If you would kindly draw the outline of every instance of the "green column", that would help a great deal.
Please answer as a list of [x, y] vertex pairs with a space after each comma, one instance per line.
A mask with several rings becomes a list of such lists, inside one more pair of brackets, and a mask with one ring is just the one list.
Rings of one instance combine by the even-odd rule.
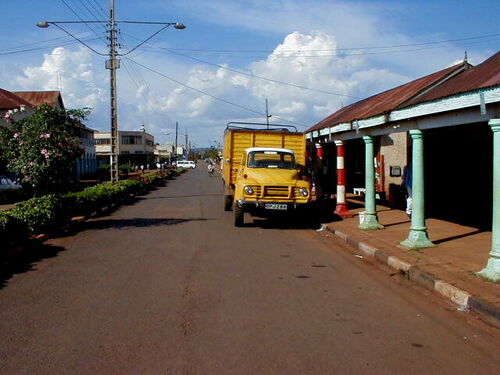
[[376, 210], [375, 187], [374, 149], [373, 137], [369, 136], [364, 136], [363, 139], [365, 143], [365, 210], [363, 218], [359, 226], [359, 229], [366, 230], [382, 229], [383, 227], [378, 221]]
[[493, 119], [488, 122], [493, 132], [493, 203], [492, 212], [493, 216], [492, 229], [492, 249], [490, 253], [490, 257], [485, 268], [478, 273], [480, 276], [485, 277], [494, 281], [500, 281], [500, 119]]
[[409, 132], [412, 139], [412, 194], [413, 204], [410, 230], [407, 239], [401, 242], [401, 245], [411, 249], [416, 249], [436, 246], [428, 239], [427, 229], [425, 221], [424, 179], [424, 152], [423, 135], [422, 131], [418, 129], [414, 129]]

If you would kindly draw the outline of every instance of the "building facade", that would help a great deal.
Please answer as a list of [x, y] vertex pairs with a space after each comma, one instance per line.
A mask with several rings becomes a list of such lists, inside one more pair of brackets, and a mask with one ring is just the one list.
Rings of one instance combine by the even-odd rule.
[[[135, 165], [154, 164], [154, 136], [144, 131], [119, 131], [118, 134], [119, 140], [118, 144], [119, 160], [120, 165], [129, 163]], [[111, 151], [111, 132], [96, 132], [94, 135], [95, 141], [96, 153], [98, 161], [98, 165], [109, 164], [109, 162]]]
[[[365, 210], [359, 228], [363, 230], [381, 229], [376, 210], [376, 198], [386, 196], [392, 205], [399, 205], [406, 195], [412, 198], [413, 208], [408, 236], [401, 242], [402, 246], [415, 249], [434, 246], [427, 235], [426, 218], [433, 217], [492, 232], [492, 255], [483, 275], [496, 280], [500, 279], [500, 201], [500, 180], [494, 177], [494, 171], [500, 170], [500, 122], [500, 52], [476, 66], [471, 66], [467, 61], [350, 105], [334, 113], [306, 131], [313, 161], [320, 167], [315, 169], [315, 182], [322, 187], [324, 179], [336, 181], [336, 175], [341, 169], [347, 178], [342, 189], [336, 184], [337, 212], [348, 214], [339, 204], [345, 204], [345, 191], [364, 195]], [[404, 170], [410, 175], [405, 190], [401, 190]], [[342, 164], [337, 161], [342, 154]]]

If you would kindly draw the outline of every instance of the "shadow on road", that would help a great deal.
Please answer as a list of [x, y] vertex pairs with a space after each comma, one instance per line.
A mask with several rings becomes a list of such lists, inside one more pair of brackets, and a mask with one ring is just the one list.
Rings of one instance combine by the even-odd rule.
[[217, 194], [208, 194], [188, 195], [172, 195], [168, 196], [148, 197], [144, 197], [138, 198], [138, 200], [142, 200], [167, 199], [172, 199], [185, 198], [204, 197], [221, 197], [224, 195], [221, 193]]
[[65, 250], [63, 247], [56, 246], [37, 243], [31, 243], [24, 246], [19, 252], [19, 253], [11, 255], [1, 260], [0, 269], [0, 289], [1, 289], [7, 286], [7, 282], [13, 275], [36, 270], [36, 263], [44, 259], [52, 258], [58, 255], [58, 253]]
[[204, 221], [212, 219], [200, 218], [181, 219], [171, 218], [134, 218], [130, 219], [100, 219], [89, 221], [81, 225], [83, 230], [104, 229], [112, 228], [117, 229], [125, 229], [133, 227], [140, 227], [138, 228], [159, 226], [174, 225], [192, 221]]

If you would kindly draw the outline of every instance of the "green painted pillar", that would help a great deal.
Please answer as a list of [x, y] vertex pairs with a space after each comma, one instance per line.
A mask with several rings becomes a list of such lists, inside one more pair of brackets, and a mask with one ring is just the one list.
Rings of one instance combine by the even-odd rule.
[[424, 177], [424, 152], [423, 135], [422, 131], [418, 129], [414, 129], [409, 132], [412, 139], [412, 196], [413, 202], [410, 231], [409, 230], [408, 238], [400, 243], [401, 245], [411, 249], [418, 249], [436, 246], [428, 239], [427, 229], [425, 221]]
[[376, 209], [375, 188], [375, 179], [374, 156], [374, 152], [373, 137], [369, 136], [364, 136], [363, 139], [365, 143], [365, 212], [360, 214], [363, 216], [358, 229], [367, 230], [383, 229], [383, 226], [378, 221]]
[[480, 276], [485, 277], [494, 281], [500, 281], [500, 119], [493, 119], [488, 122], [493, 132], [493, 203], [492, 212], [493, 216], [492, 229], [492, 249], [490, 253], [490, 257], [485, 268], [478, 273]]

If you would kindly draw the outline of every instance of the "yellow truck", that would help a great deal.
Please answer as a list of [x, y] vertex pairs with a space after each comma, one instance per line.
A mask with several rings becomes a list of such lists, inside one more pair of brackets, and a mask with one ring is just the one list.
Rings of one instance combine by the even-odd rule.
[[304, 176], [304, 169], [306, 157], [306, 142], [304, 134], [296, 131], [294, 126], [230, 122], [225, 130], [224, 137], [222, 168], [222, 175], [224, 182], [224, 209], [227, 211], [234, 210], [234, 226], [244, 226], [244, 213], [248, 212], [253, 216], [265, 217], [277, 212], [289, 212], [306, 206], [310, 201], [311, 190], [310, 184]]

